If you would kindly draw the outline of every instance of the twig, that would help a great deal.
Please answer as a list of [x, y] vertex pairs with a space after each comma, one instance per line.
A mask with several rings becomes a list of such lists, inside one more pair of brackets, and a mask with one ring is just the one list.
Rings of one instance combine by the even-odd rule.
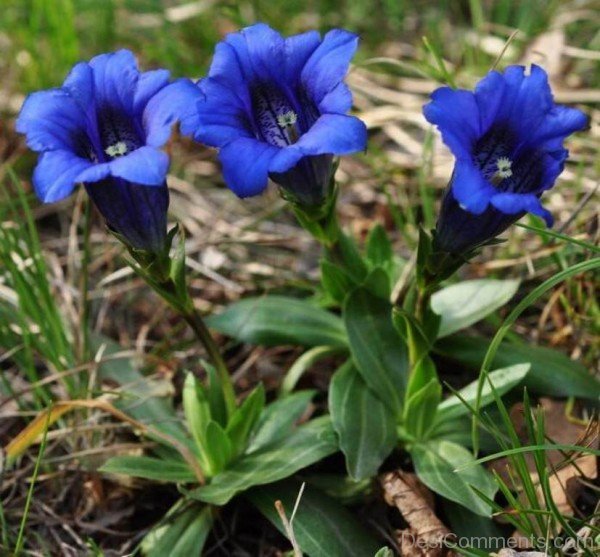
[[293, 521], [297, 511], [305, 486], [305, 482], [303, 482], [301, 486], [297, 497], [294, 506], [290, 520], [288, 520], [281, 500], [275, 501], [275, 507], [279, 515], [285, 530], [287, 537], [292, 545], [294, 557], [303, 557], [303, 554], [296, 540], [293, 528]]

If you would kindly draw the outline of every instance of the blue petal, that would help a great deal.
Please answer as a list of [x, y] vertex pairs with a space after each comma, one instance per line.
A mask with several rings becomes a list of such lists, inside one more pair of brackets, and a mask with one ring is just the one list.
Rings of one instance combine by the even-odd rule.
[[304, 33], [289, 37], [284, 40], [285, 62], [285, 69], [284, 76], [286, 83], [291, 84], [295, 83], [299, 80], [301, 72], [306, 63], [315, 50], [319, 47], [321, 40], [320, 34], [316, 31], [309, 31]]
[[93, 183], [101, 181], [111, 176], [111, 170], [110, 163], [104, 163], [96, 164], [90, 163], [90, 165], [77, 175], [76, 182], [87, 183]]
[[223, 173], [225, 181], [229, 188], [242, 198], [259, 194], [267, 187], [269, 167], [272, 160], [280, 149], [251, 138], [242, 138], [228, 144], [219, 151], [219, 158], [223, 167]]
[[343, 114], [349, 111], [352, 106], [352, 94], [346, 83], [341, 82], [322, 98], [318, 106], [321, 113], [334, 113]]
[[251, 62], [249, 58], [246, 43], [244, 38], [240, 33], [228, 34], [224, 41], [217, 44], [211, 65], [209, 71], [208, 76], [237, 91], [247, 91], [247, 82], [253, 78], [253, 74]]
[[285, 49], [285, 45], [283, 37], [277, 32], [264, 23], [258, 23], [245, 28], [240, 32], [245, 39], [248, 55], [255, 77], [264, 82], [273, 81], [280, 83], [282, 80], [282, 70], [286, 68]]
[[108, 163], [111, 175], [117, 177], [122, 178], [130, 182], [150, 186], [160, 186], [165, 180], [169, 164], [169, 159], [166, 153], [149, 146], [144, 146], [134, 151], [129, 154], [115, 159]]
[[504, 70], [503, 76], [505, 83], [505, 91], [502, 103], [498, 110], [496, 117], [498, 121], [508, 122], [519, 138], [525, 139], [532, 139], [535, 134], [531, 133], [540, 126], [554, 105], [547, 75], [543, 69], [536, 65], [532, 65], [530, 74], [526, 76], [524, 66], [510, 66]]
[[580, 110], [560, 105], [555, 105], [546, 116], [540, 126], [532, 132], [531, 144], [541, 142], [548, 143], [546, 147], [552, 149], [561, 148], [565, 137], [577, 131], [585, 129], [588, 124], [588, 116]]
[[95, 107], [94, 96], [94, 82], [93, 71], [87, 62], [81, 62], [74, 66], [63, 83], [63, 87], [68, 90], [71, 95], [80, 105], [86, 112], [93, 111]]
[[88, 161], [75, 156], [71, 152], [62, 150], [57, 150], [41, 154], [33, 174], [33, 183], [35, 191], [40, 200], [46, 203], [56, 202], [70, 195], [78, 181], [78, 175], [84, 170], [93, 164]]
[[86, 134], [86, 117], [81, 108], [68, 91], [61, 89], [50, 89], [50, 90], [33, 93], [26, 98], [16, 123], [16, 131], [27, 135], [27, 145], [33, 150], [38, 152], [59, 149], [75, 151], [78, 147], [78, 140]]
[[491, 71], [477, 85], [475, 89], [475, 97], [481, 113], [481, 130], [483, 134], [495, 123], [511, 123], [511, 128], [518, 133], [523, 132], [530, 136], [553, 106], [553, 102], [546, 72], [538, 66], [532, 65], [530, 75], [525, 75], [525, 66], [508, 66], [502, 75], [496, 71]]
[[197, 127], [195, 135], [195, 139], [213, 147], [221, 147], [231, 141], [241, 137], [253, 137], [252, 124], [242, 103], [235, 91], [212, 78], [206, 78], [199, 83], [200, 99], [197, 104]]
[[480, 214], [484, 212], [488, 205], [491, 198], [496, 192], [495, 188], [488, 183], [470, 160], [458, 159], [456, 163], [451, 181], [451, 189], [453, 196], [463, 209], [475, 214]]
[[478, 82], [475, 88], [474, 94], [480, 117], [480, 133], [484, 135], [495, 122], [499, 111], [505, 102], [505, 98], [506, 83], [502, 74], [496, 71], [490, 71], [482, 80]]
[[423, 111], [426, 119], [431, 123], [437, 125], [442, 135], [442, 139], [456, 157], [470, 157], [474, 144], [481, 135], [479, 110], [473, 93], [469, 91], [452, 89], [448, 87], [442, 87], [432, 93], [430, 103], [424, 106]]
[[293, 168], [302, 158], [306, 156], [301, 149], [297, 148], [297, 144], [291, 146], [279, 149], [275, 156], [271, 160], [268, 170], [271, 173], [283, 173]]
[[334, 29], [326, 34], [322, 42], [307, 61], [301, 73], [301, 79], [302, 83], [311, 96], [314, 102], [319, 105], [326, 95], [336, 87], [344, 78], [348, 71], [349, 65], [358, 45], [358, 35], [339, 29]]
[[105, 105], [120, 109], [128, 114], [132, 114], [134, 98], [139, 72], [134, 55], [129, 50], [121, 50], [113, 53], [102, 54], [93, 58], [89, 63], [93, 70], [96, 101], [98, 107]]
[[503, 213], [510, 214], [517, 214], [523, 212], [529, 212], [544, 218], [548, 227], [552, 227], [553, 223], [553, 218], [550, 212], [543, 208], [540, 201], [537, 196], [530, 194], [502, 193], [494, 195], [491, 199], [491, 204]]
[[196, 104], [201, 95], [197, 86], [187, 79], [179, 79], [162, 89], [149, 100], [144, 110], [142, 119], [146, 137], [146, 144], [153, 147], [160, 147], [166, 143], [170, 137], [173, 124], [179, 121], [182, 133], [187, 135], [196, 131], [198, 127]]
[[543, 170], [539, 186], [533, 191], [530, 193], [538, 194], [545, 190], [550, 189], [554, 184], [559, 175], [562, 173], [568, 154], [567, 150], [562, 148], [554, 151], [538, 155], [542, 157], [541, 165]]
[[170, 71], [163, 69], [159, 69], [157, 70], [140, 73], [134, 96], [134, 113], [137, 115], [141, 114], [149, 100], [163, 88], [168, 85], [169, 81]]
[[367, 141], [367, 131], [364, 122], [352, 116], [335, 114], [326, 114], [319, 117], [319, 118], [306, 134], [301, 136], [298, 142], [282, 150], [273, 161], [270, 172], [283, 172], [295, 164], [300, 157], [294, 161], [292, 156], [288, 155], [288, 151], [296, 151], [304, 155], [318, 155], [322, 154], [343, 155], [365, 150]]

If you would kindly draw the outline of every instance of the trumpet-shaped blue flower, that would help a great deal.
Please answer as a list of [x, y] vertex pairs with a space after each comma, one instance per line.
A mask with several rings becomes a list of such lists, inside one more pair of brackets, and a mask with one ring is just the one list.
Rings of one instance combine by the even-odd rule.
[[326, 196], [333, 172], [333, 156], [364, 150], [366, 146], [366, 127], [362, 121], [346, 114], [350, 110], [352, 102], [351, 93], [343, 81], [358, 43], [357, 35], [341, 30], [332, 30], [323, 37], [313, 31], [286, 38], [264, 24], [259, 23], [227, 36], [217, 47], [208, 77], [200, 81], [201, 99], [198, 103], [198, 129], [194, 137], [199, 141], [220, 149], [219, 155], [226, 183], [239, 197], [258, 195], [266, 188], [269, 176], [297, 201], [306, 205], [320, 205]]
[[82, 183], [110, 227], [135, 249], [157, 252], [164, 249], [166, 236], [166, 217], [169, 200], [166, 180], [169, 158], [160, 148], [169, 140], [173, 122], [182, 121], [182, 131], [195, 129], [194, 112], [190, 110], [198, 96], [198, 90], [191, 81], [184, 79], [169, 83], [169, 71], [161, 70], [140, 73], [133, 54], [126, 50], [97, 56], [90, 61], [76, 64], [60, 88], [37, 92], [27, 96], [16, 124], [17, 130], [26, 135], [27, 145], [40, 154], [33, 176], [33, 184], [38, 197], [45, 202], [54, 202], [67, 197], [78, 183]]
[[564, 139], [572, 133], [585, 127], [588, 119], [580, 110], [554, 104], [546, 72], [534, 64], [528, 74], [523, 66], [510, 66], [502, 73], [492, 71], [480, 81], [473, 92], [442, 87], [433, 92], [431, 102], [424, 107], [425, 118], [440, 129], [444, 143], [449, 147], [456, 159], [453, 175], [444, 197], [435, 235], [437, 249], [452, 253], [466, 252], [492, 239], [529, 211], [545, 219], [548, 226], [552, 226], [552, 216], [541, 204], [540, 197], [542, 193], [552, 187], [563, 168], [568, 152], [563, 146]]

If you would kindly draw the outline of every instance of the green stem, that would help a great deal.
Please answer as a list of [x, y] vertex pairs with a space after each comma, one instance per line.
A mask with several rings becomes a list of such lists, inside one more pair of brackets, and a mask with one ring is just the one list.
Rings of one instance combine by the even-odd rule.
[[227, 410], [228, 417], [231, 416], [236, 407], [235, 394], [228, 369], [225, 362], [222, 357], [220, 351], [204, 321], [197, 310], [192, 306], [185, 309], [180, 309], [181, 314], [192, 329], [207, 352], [209, 357], [216, 369], [220, 378], [222, 390]]
[[418, 321], [423, 325], [427, 309], [431, 296], [431, 290], [427, 287], [419, 287], [417, 292], [417, 296], [415, 310], [415, 316]]
[[181, 233], [178, 247], [174, 258], [169, 257], [167, 248], [162, 254], [146, 252], [141, 252], [130, 249], [131, 258], [129, 262], [136, 273], [177, 312], [181, 315], [192, 329], [198, 339], [205, 349], [218, 375], [228, 417], [232, 415], [236, 408], [235, 394], [229, 371], [217, 345], [198, 311], [194, 306], [192, 299], [188, 291], [185, 273], [185, 248], [183, 240], [183, 233]]

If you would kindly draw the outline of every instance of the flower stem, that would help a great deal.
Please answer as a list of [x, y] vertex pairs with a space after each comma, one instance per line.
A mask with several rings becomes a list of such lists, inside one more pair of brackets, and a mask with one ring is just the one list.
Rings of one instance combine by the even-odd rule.
[[235, 395], [229, 372], [226, 364], [215, 341], [200, 314], [193, 306], [179, 312], [192, 329], [198, 339], [204, 347], [217, 372], [220, 379], [222, 391], [228, 415], [230, 417], [236, 408]]
[[423, 324], [429, 302], [431, 295], [431, 290], [428, 288], [418, 288], [415, 309], [415, 316], [418, 321]]
[[173, 229], [169, 234], [169, 242], [163, 253], [155, 253], [129, 249], [130, 258], [129, 263], [137, 274], [178, 313], [182, 316], [194, 332], [197, 338], [205, 349], [216, 371], [228, 417], [232, 415], [236, 408], [235, 393], [229, 371], [217, 345], [203, 319], [194, 305], [188, 289], [185, 271], [185, 247], [183, 233], [180, 228], [180, 239], [172, 257], [169, 254], [171, 243], [177, 229]]

